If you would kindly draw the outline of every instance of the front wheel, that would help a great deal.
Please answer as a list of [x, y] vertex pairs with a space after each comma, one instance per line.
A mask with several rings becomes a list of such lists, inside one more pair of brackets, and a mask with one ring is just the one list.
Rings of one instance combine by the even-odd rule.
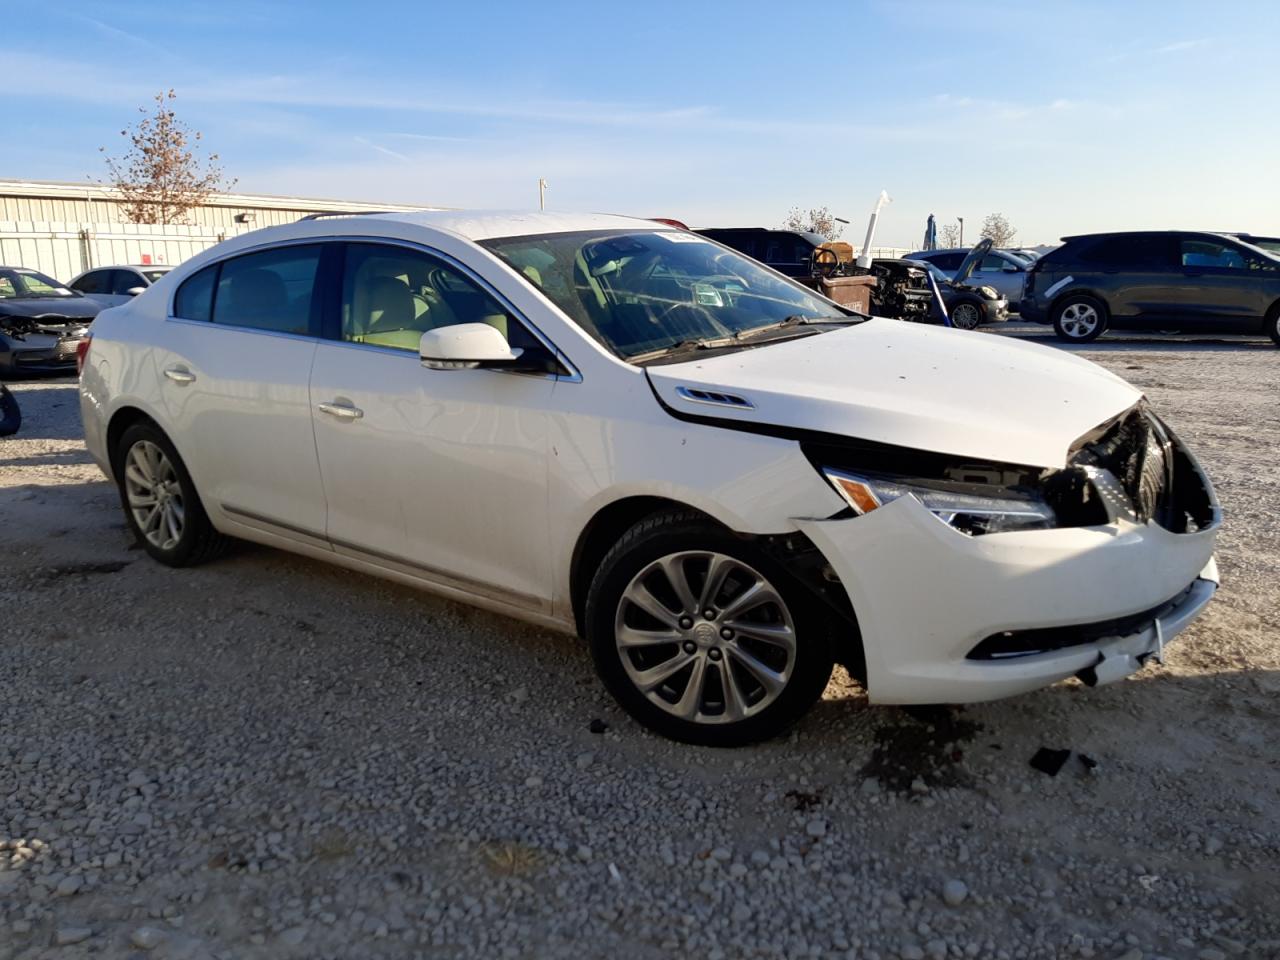
[[982, 323], [982, 311], [978, 305], [969, 301], [963, 301], [954, 305], [950, 312], [951, 325], [955, 328], [965, 330], [974, 330]]
[[1074, 295], [1066, 298], [1058, 304], [1054, 312], [1053, 325], [1058, 338], [1066, 342], [1079, 343], [1090, 342], [1097, 339], [1107, 327], [1107, 310], [1103, 303], [1094, 297], [1083, 295]]
[[125, 430], [116, 449], [116, 469], [121, 500], [130, 527], [146, 552], [161, 563], [176, 567], [197, 565], [212, 559], [225, 549], [226, 538], [215, 530], [204, 510], [191, 478], [172, 443], [158, 427], [149, 422], [139, 422]]
[[752, 544], [694, 514], [675, 512], [650, 517], [630, 529], [604, 559], [591, 585], [586, 612], [587, 636], [599, 676], [621, 705], [639, 722], [661, 734], [680, 741], [715, 746], [738, 746], [777, 735], [803, 715], [823, 692], [833, 668], [833, 653], [823, 620], [815, 615], [803, 588], [780, 566]]

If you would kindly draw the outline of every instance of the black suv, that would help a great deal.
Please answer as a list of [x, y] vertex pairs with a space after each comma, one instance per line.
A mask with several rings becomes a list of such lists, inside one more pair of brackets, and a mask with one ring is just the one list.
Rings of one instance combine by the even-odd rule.
[[1063, 238], [1063, 245], [1035, 261], [1028, 273], [1020, 313], [1025, 320], [1053, 324], [1058, 337], [1069, 342], [1094, 341], [1105, 329], [1146, 329], [1269, 334], [1280, 346], [1280, 257], [1229, 234], [1182, 231], [1096, 234]]
[[705, 228], [695, 232], [749, 256], [788, 276], [806, 279], [812, 275], [814, 253], [827, 239], [817, 234], [783, 229], [751, 228]]

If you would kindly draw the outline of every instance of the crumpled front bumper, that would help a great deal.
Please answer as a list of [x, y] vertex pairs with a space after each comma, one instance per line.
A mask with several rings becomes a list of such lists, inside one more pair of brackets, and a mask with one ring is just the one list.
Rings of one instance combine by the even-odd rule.
[[[1196, 617], [1218, 586], [1213, 554], [1218, 527], [1178, 535], [1153, 523], [1115, 522], [1106, 526], [1003, 533], [969, 537], [946, 525], [912, 497], [902, 497], [861, 517], [827, 520], [797, 520], [797, 525], [826, 556], [849, 596], [862, 636], [870, 700], [881, 703], [949, 703], [985, 701], [1029, 691], [1090, 669], [1096, 682], [1109, 682], [1133, 672]], [[972, 659], [969, 655], [987, 637], [1004, 632], [1093, 624], [1127, 617], [1162, 606], [1187, 590], [1186, 597], [1156, 623], [1133, 627], [1123, 636], [1104, 636], [1050, 651], [993, 660]]]

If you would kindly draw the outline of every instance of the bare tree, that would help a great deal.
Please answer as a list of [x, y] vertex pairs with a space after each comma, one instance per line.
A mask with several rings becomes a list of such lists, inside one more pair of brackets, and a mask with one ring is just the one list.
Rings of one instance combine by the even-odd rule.
[[954, 224], [945, 224], [939, 230], [939, 242], [943, 248], [953, 248], [960, 246], [960, 237], [958, 225]]
[[1009, 246], [1015, 238], [1017, 231], [1001, 213], [992, 213], [985, 218], [980, 229], [980, 237], [989, 238], [993, 241], [993, 246], [997, 248]]
[[829, 241], [836, 240], [842, 234], [844, 225], [839, 223], [827, 207], [823, 207], [811, 209], [806, 212], [797, 207], [792, 207], [783, 223], [781, 228], [819, 234]]
[[202, 135], [191, 130], [177, 118], [172, 106], [177, 94], [172, 90], [155, 95], [154, 114], [148, 116], [146, 106], [138, 109], [145, 116], [134, 126], [120, 132], [130, 142], [129, 148], [121, 158], [105, 157], [109, 177], [105, 182], [122, 196], [124, 216], [132, 223], [166, 224], [186, 223], [189, 211], [203, 203], [211, 193], [228, 188], [236, 181], [226, 180], [215, 153], [201, 161], [195, 154]]

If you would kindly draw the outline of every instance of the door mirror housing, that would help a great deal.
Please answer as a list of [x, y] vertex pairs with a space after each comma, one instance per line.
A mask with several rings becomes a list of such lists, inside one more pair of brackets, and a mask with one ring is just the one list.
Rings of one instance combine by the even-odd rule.
[[496, 328], [486, 323], [475, 322], [450, 325], [426, 331], [420, 338], [420, 358], [423, 366], [438, 370], [465, 369], [508, 364], [519, 359], [523, 352], [520, 348], [511, 348], [506, 339]]
[[128, 296], [134, 297], [146, 291], [146, 287], [142, 286], [136, 286], [127, 289], [125, 292]]

